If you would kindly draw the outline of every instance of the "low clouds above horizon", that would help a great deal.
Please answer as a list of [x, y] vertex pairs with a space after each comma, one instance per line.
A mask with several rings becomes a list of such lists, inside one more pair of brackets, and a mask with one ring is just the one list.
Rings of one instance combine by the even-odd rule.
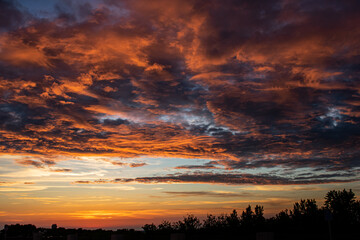
[[[149, 177], [140, 176], [124, 180], [139, 182], [183, 182], [240, 184], [244, 183], [265, 184], [298, 184], [351, 181], [358, 179], [360, 166], [360, 42], [360, 3], [356, 1], [294, 1], [176, 0], [172, 1], [154, 0], [150, 4], [145, 0], [56, 1], [45, 9], [35, 10], [21, 1], [0, 0], [0, 153], [35, 157], [16, 160], [19, 165], [46, 169], [57, 172], [71, 172], [69, 168], [55, 168], [59, 156], [104, 156], [110, 164], [132, 167], [147, 167], [147, 162], [133, 163], [114, 162], [111, 158], [161, 157], [172, 158], [209, 159], [204, 165], [180, 165], [175, 168], [180, 174]], [[304, 168], [303, 178], [297, 171]]]

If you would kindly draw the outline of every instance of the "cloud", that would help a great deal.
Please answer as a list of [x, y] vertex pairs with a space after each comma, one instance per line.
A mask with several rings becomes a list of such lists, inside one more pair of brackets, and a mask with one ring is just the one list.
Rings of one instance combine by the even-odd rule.
[[[58, 3], [51, 14], [40, 18], [31, 8], [27, 9], [15, 1], [0, 1], [0, 151], [5, 154], [26, 154], [34, 156], [75, 156], [79, 155], [130, 158], [144, 156], [207, 159], [213, 162], [205, 165], [179, 165], [176, 169], [189, 172], [198, 169], [216, 169], [226, 174], [231, 170], [253, 169], [261, 173], [280, 168], [290, 169], [305, 168], [315, 174], [319, 169], [331, 175], [341, 171], [349, 171], [359, 168], [357, 144], [360, 136], [359, 94], [360, 48], [358, 42], [360, 35], [358, 28], [360, 4], [354, 1], [280, 1], [276, 0], [248, 2], [225, 0], [198, 1], [194, 0], [176, 1], [153, 0], [151, 6], [143, 0], [107, 1], [100, 4]], [[235, 182], [287, 182], [278, 173], [271, 177], [264, 175], [259, 179], [246, 176], [240, 177], [228, 176]], [[48, 161], [29, 158], [16, 161], [20, 165], [41, 168], [52, 168], [58, 160]], [[127, 163], [111, 162], [117, 166], [142, 167], [146, 163]], [[302, 182], [292, 171], [293, 181]], [[218, 183], [227, 182], [219, 176]], [[161, 178], [153, 181], [167, 181]]]
[[9, 186], [15, 184], [16, 182], [1, 181], [0, 181], [0, 186]]
[[248, 194], [244, 193], [227, 192], [221, 191], [194, 191], [180, 192], [166, 191], [168, 192], [163, 192], [163, 193], [174, 196], [175, 197], [204, 197], [202, 196], [209, 197], [223, 197], [221, 198], [230, 197], [240, 197], [249, 196]]
[[[25, 166], [31, 166], [42, 169], [52, 172], [70, 172], [73, 170], [66, 168], [59, 168], [53, 167], [56, 165], [56, 161], [51, 159], [49, 159], [46, 157], [39, 157], [35, 160], [31, 159], [31, 157], [26, 157], [22, 159], [16, 159], [15, 162], [20, 165]], [[54, 159], [58, 160], [57, 157], [54, 157]], [[32, 182], [30, 182], [25, 183], [28, 184]]]
[[24, 184], [29, 185], [36, 184], [33, 182], [24, 182]]
[[74, 184], [89, 184], [93, 182], [89, 181], [84, 181], [80, 180], [82, 181], [75, 181]]
[[104, 179], [92, 181], [75, 181], [74, 184], [95, 184], [102, 183], [100, 184], [111, 183], [132, 183], [132, 182], [149, 184], [168, 183], [190, 183], [213, 184], [240, 185], [295, 185], [318, 184], [332, 183], [353, 182], [358, 181], [355, 173], [335, 174], [325, 174], [305, 176], [300, 176], [292, 178], [285, 176], [279, 176], [272, 174], [257, 174], [259, 175], [240, 173], [224, 173], [194, 172], [196, 173], [183, 174], [179, 173], [175, 174], [170, 174], [163, 176], [146, 177], [126, 178], [119, 178], [111, 180]]
[[0, 2], [0, 31], [8, 31], [18, 27], [22, 25], [26, 19], [27, 18], [27, 14], [19, 9], [16, 1], [2, 0]]
[[73, 170], [66, 168], [51, 168], [50, 171], [53, 172], [70, 172]]
[[189, 169], [187, 170], [196, 169], [216, 169], [220, 168], [213, 165], [215, 164], [212, 164], [217, 162], [209, 162], [203, 165], [184, 165], [175, 167], [175, 169]]
[[337, 182], [349, 182], [356, 181], [356, 178], [353, 179], [354, 174], [349, 175], [352, 177], [350, 179], [348, 175], [341, 176], [345, 179], [336, 179], [337, 174], [333, 175], [329, 174], [326, 178], [314, 176], [305, 178], [292, 179], [292, 178], [281, 177], [273, 175], [262, 175], [240, 174], [228, 174], [198, 173], [192, 174], [182, 174], [165, 176], [153, 177], [146, 177], [131, 179], [115, 179], [115, 182], [128, 182], [151, 183], [194, 183], [217, 184], [241, 185], [245, 184], [264, 185], [285, 185], [308, 184], [330, 183]]
[[23, 160], [17, 160], [16, 162], [21, 165], [28, 166], [33, 166], [37, 168], [43, 168], [44, 166], [45, 165], [41, 162], [40, 162], [33, 160], [25, 159]]
[[33, 166], [39, 168], [49, 167], [52, 166], [56, 165], [56, 163], [54, 160], [46, 158], [47, 157], [39, 157], [39, 158], [35, 160], [31, 159], [31, 157], [26, 157], [24, 158], [15, 160], [15, 162], [21, 165], [28, 166]]
[[82, 180], [74, 181], [73, 184], [102, 184], [109, 183], [109, 180], [105, 179], [100, 179], [98, 180], [92, 181]]
[[112, 164], [118, 166], [127, 166], [133, 168], [146, 166], [148, 164], [146, 163], [131, 163], [120, 161], [116, 161], [106, 158], [101, 158], [100, 160], [111, 163]]
[[148, 164], [144, 163], [130, 163], [129, 165], [131, 168], [142, 167]]

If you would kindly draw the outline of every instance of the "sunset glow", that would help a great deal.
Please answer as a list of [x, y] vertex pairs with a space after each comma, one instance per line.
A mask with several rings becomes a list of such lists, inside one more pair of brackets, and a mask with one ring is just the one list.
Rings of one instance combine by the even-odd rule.
[[272, 216], [280, 210], [290, 208], [295, 201], [313, 197], [321, 205], [324, 195], [331, 189], [350, 189], [360, 195], [360, 1], [303, 1], [273, 0], [248, 1], [226, 0], [76, 0], [0, 0], [0, 229], [4, 224], [27, 223], [48, 227], [53, 223], [63, 227], [108, 228], [112, 229], [128, 227], [138, 228], [147, 223], [179, 219], [188, 213], [201, 217], [212, 214], [230, 213], [233, 209], [242, 210], [249, 205], [264, 205], [265, 216]]

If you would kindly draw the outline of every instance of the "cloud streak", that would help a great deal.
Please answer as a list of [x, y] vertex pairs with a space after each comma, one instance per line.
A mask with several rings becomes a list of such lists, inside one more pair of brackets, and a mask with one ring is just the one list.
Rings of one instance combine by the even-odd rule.
[[243, 193], [228, 192], [220, 191], [195, 191], [177, 192], [170, 191], [166, 192], [163, 193], [170, 195], [171, 195], [174, 197], [219, 197], [223, 198], [230, 197], [238, 197], [236, 198], [242, 197], [249, 196], [249, 194]]
[[280, 176], [267, 174], [256, 174], [258, 175], [239, 173], [220, 173], [198, 172], [186, 174], [177, 173], [179, 174], [171, 174], [163, 176], [129, 178], [118, 178], [111, 180], [103, 179], [92, 181], [75, 181], [74, 184], [95, 184], [118, 183], [143, 183], [147, 184], [168, 183], [190, 183], [213, 184], [240, 185], [299, 185], [314, 184], [337, 183], [353, 182], [358, 181], [355, 173], [333, 174], [325, 174], [291, 177]]

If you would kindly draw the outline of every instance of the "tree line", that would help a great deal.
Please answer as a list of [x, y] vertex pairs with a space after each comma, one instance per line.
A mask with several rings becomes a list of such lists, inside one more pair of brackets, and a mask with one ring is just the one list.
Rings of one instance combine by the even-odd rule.
[[295, 202], [292, 209], [286, 209], [281, 211], [273, 217], [266, 219], [264, 216], [264, 206], [256, 205], [253, 209], [250, 204], [240, 215], [235, 209], [229, 214], [225, 214], [218, 216], [210, 214], [202, 221], [197, 217], [193, 215], [187, 215], [182, 220], [174, 222], [164, 221], [158, 225], [153, 224], [146, 224], [142, 227], [145, 232], [150, 235], [158, 235], [176, 232], [182, 232], [192, 234], [205, 234], [209, 235], [206, 239], [217, 239], [213, 234], [240, 235], [245, 239], [251, 239], [255, 232], [274, 232], [278, 239], [286, 239], [290, 236], [294, 239], [303, 239], [306, 235], [306, 239], [340, 239], [344, 239], [348, 236], [349, 238], [360, 239], [360, 201], [356, 199], [355, 195], [353, 191], [344, 189], [339, 191], [335, 190], [329, 191], [325, 197], [325, 201], [323, 206], [318, 206], [315, 199], [302, 199], [298, 202]]

